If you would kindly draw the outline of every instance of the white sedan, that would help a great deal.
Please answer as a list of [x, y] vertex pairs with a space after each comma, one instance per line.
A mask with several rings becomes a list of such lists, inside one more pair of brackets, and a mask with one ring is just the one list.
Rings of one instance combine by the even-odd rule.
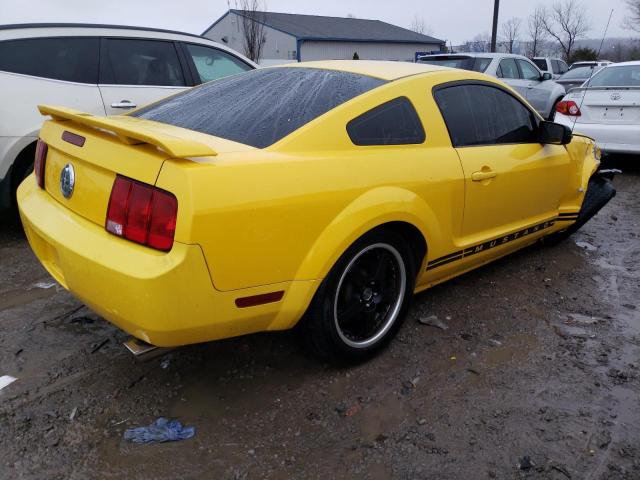
[[614, 64], [607, 66], [595, 74], [580, 87], [572, 90], [556, 106], [556, 113], [554, 121], [595, 139], [604, 153], [619, 153], [640, 154], [640, 61], [633, 61]]

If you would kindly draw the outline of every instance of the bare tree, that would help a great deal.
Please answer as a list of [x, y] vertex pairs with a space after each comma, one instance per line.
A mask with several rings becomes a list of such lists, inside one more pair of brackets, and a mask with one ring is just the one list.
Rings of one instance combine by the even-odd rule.
[[546, 10], [543, 5], [538, 5], [532, 14], [528, 17], [528, 30], [530, 41], [528, 47], [528, 55], [531, 57], [537, 57], [542, 49], [544, 40], [547, 36], [547, 33], [545, 29], [545, 20], [548, 15]]
[[576, 40], [584, 36], [590, 29], [589, 21], [585, 13], [585, 6], [577, 0], [559, 0], [553, 6], [548, 16], [544, 20], [544, 27], [547, 33], [557, 41], [562, 51], [564, 58], [568, 59], [571, 55]]
[[261, 0], [239, 0], [239, 8], [242, 21], [243, 45], [245, 55], [258, 64], [261, 57], [264, 44], [266, 40], [264, 32], [264, 28], [266, 4]]
[[417, 33], [425, 35], [431, 35], [432, 31], [431, 27], [425, 23], [424, 18], [417, 15], [415, 15], [412, 22], [410, 29], [411, 30]]
[[626, 0], [626, 2], [630, 11], [629, 15], [625, 19], [623, 23], [623, 27], [629, 29], [640, 32], [640, 0]]
[[461, 51], [470, 52], [478, 52], [482, 53], [486, 52], [490, 52], [491, 46], [491, 36], [487, 33], [483, 34], [478, 34], [471, 40], [466, 41], [463, 45], [459, 46]]
[[520, 19], [516, 17], [513, 17], [508, 20], [502, 24], [501, 28], [509, 53], [513, 53], [513, 48], [516, 41], [518, 40], [521, 23]]

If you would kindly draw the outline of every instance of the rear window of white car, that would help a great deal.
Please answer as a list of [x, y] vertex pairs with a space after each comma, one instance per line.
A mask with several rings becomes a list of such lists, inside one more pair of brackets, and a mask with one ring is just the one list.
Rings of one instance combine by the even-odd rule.
[[345, 72], [310, 68], [265, 68], [227, 77], [208, 83], [136, 111], [130, 115], [212, 135], [260, 148], [266, 147], [278, 141], [309, 122], [347, 101], [387, 82], [368, 76]]
[[608, 67], [603, 69], [592, 78], [589, 85], [593, 87], [636, 87], [640, 86], [640, 65], [631, 65], [625, 66]]
[[82, 83], [97, 84], [98, 76], [99, 40], [95, 38], [78, 38], [58, 37], [56, 38], [38, 38], [2, 41], [0, 43], [0, 70], [10, 72], [52, 79]]

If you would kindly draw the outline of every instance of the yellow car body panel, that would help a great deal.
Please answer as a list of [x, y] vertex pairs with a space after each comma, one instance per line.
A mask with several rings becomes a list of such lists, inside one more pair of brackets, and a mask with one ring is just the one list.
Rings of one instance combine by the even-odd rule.
[[[393, 80], [336, 107], [266, 148], [260, 149], [149, 120], [112, 117], [100, 123], [65, 109], [43, 107], [55, 117], [44, 124], [40, 136], [49, 146], [44, 190], [38, 188], [32, 175], [21, 184], [18, 194], [21, 217], [34, 252], [53, 277], [101, 315], [138, 338], [160, 346], [182, 345], [262, 331], [292, 328], [301, 318], [319, 285], [342, 254], [363, 234], [383, 224], [403, 224], [416, 230], [426, 243], [426, 256], [422, 258], [415, 289], [419, 291], [512, 252], [571, 224], [557, 219], [564, 212], [574, 215], [580, 208], [587, 182], [598, 164], [592, 153], [593, 140], [576, 136], [569, 146], [539, 145], [507, 145], [455, 149], [431, 91], [435, 86], [452, 81], [475, 79], [509, 88], [494, 78], [471, 72], [392, 62], [314, 62], [278, 68], [312, 67], [347, 71]], [[110, 191], [117, 173], [174, 193], [179, 205], [174, 247], [166, 254], [108, 234], [103, 228]], [[361, 114], [400, 95], [410, 99], [424, 126], [427, 138], [422, 145], [354, 146], [344, 125]], [[69, 162], [76, 168], [77, 186], [72, 198], [65, 198], [57, 188], [61, 170]], [[285, 292], [281, 301], [239, 309], [236, 299], [278, 291]], [[80, 148], [60, 139], [64, 130], [86, 137], [86, 144]], [[497, 173], [497, 177], [477, 182], [469, 176], [488, 167]]]

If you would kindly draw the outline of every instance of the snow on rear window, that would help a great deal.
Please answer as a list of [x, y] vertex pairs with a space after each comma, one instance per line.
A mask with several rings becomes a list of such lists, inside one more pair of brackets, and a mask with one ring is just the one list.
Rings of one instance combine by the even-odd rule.
[[385, 83], [385, 81], [367, 76], [339, 71], [310, 68], [269, 68], [238, 74], [208, 83], [136, 111], [130, 115], [189, 129], [260, 148], [269, 146], [326, 112], [351, 99]]

